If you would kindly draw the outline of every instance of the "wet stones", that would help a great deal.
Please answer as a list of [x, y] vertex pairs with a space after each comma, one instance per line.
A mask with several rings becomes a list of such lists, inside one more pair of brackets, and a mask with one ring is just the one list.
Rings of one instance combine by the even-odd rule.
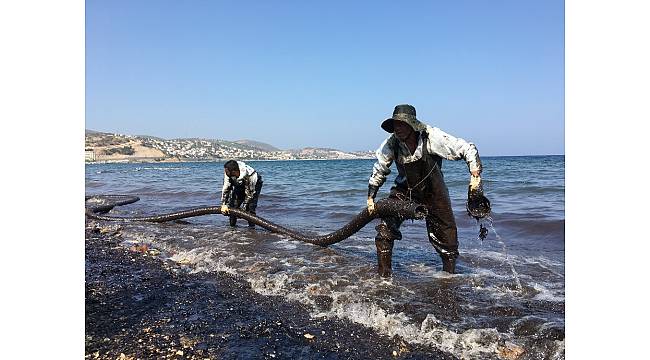
[[506, 342], [505, 344], [497, 348], [497, 353], [501, 359], [512, 360], [519, 359], [525, 352], [524, 348], [512, 343]]
[[315, 303], [317, 307], [321, 310], [326, 310], [330, 309], [333, 302], [333, 298], [331, 296], [321, 295], [315, 295], [317, 296], [313, 296], [314, 303]]

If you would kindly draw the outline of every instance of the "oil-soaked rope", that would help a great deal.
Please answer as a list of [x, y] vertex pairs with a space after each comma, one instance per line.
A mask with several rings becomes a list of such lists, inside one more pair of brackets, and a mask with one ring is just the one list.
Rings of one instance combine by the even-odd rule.
[[[427, 215], [427, 210], [425, 206], [413, 202], [394, 199], [382, 199], [375, 204], [375, 210], [371, 213], [364, 209], [345, 225], [339, 229], [326, 235], [316, 236], [310, 236], [282, 226], [242, 210], [234, 208], [229, 208], [229, 214], [255, 224], [272, 232], [288, 236], [297, 240], [321, 246], [328, 246], [339, 242], [349, 237], [358, 231], [375, 218], [380, 218], [390, 216], [395, 216], [405, 219], [424, 219]], [[133, 203], [139, 200], [138, 196], [122, 195], [92, 195], [86, 197], [86, 217], [99, 220], [130, 222], [166, 222], [186, 218], [211, 214], [221, 214], [221, 208], [217, 206], [195, 208], [167, 214], [133, 217], [125, 217], [101, 215], [109, 211], [116, 206]]]

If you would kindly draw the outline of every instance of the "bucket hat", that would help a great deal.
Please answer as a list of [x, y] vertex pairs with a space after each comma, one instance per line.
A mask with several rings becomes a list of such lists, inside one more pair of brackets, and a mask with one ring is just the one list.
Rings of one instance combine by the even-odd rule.
[[394, 133], [394, 121], [401, 121], [406, 123], [412, 127], [416, 131], [420, 131], [425, 129], [426, 125], [419, 121], [416, 117], [416, 111], [414, 106], [407, 104], [402, 104], [395, 106], [392, 117], [387, 119], [382, 122], [381, 127], [386, 131], [390, 133]]

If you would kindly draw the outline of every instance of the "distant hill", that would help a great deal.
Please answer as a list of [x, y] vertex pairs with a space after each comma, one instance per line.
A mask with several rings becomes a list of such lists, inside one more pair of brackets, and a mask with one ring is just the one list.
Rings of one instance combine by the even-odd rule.
[[230, 141], [218, 139], [188, 138], [166, 139], [143, 135], [132, 135], [105, 133], [86, 129], [85, 142], [86, 154], [88, 161], [127, 161], [131, 162], [144, 161], [210, 161], [230, 159], [267, 160], [347, 159], [366, 159], [374, 157], [372, 152], [348, 152], [327, 148], [308, 148], [289, 150], [280, 150], [268, 144], [252, 140], [246, 140]]
[[279, 149], [269, 144], [257, 141], [244, 139], [242, 140], [238, 140], [234, 142], [236, 143], [249, 146], [255, 148], [265, 151], [281, 151], [281, 149]]

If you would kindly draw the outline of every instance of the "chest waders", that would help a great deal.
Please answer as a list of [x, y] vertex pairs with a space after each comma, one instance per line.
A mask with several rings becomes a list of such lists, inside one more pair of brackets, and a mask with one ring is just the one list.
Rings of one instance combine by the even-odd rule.
[[[401, 164], [399, 159], [397, 147], [395, 147], [394, 159], [398, 170], [398, 175], [388, 197], [403, 200], [411, 200], [426, 206], [428, 210], [426, 221], [428, 239], [443, 261], [443, 271], [455, 273], [455, 261], [458, 255], [457, 229], [448, 192], [441, 169], [442, 160], [439, 156], [429, 153], [427, 148], [428, 138], [427, 132], [422, 132], [422, 158], [410, 163]], [[403, 221], [398, 217], [386, 217], [376, 226], [377, 234], [375, 240], [378, 258], [378, 271], [381, 276], [389, 276], [392, 272], [392, 252], [394, 241], [403, 238], [399, 229]]]
[[[259, 197], [263, 183], [261, 174], [257, 173], [258, 178], [255, 186], [254, 193], [250, 202], [244, 204], [244, 200], [246, 197], [246, 184], [247, 180], [243, 181], [242, 184], [234, 184], [231, 197], [228, 202], [228, 205], [233, 208], [240, 208], [256, 216], [256, 208], [258, 204]], [[231, 214], [229, 221], [230, 226], [235, 226], [237, 221], [237, 217]], [[249, 227], [253, 227], [256, 225], [249, 221], [248, 224]]]

